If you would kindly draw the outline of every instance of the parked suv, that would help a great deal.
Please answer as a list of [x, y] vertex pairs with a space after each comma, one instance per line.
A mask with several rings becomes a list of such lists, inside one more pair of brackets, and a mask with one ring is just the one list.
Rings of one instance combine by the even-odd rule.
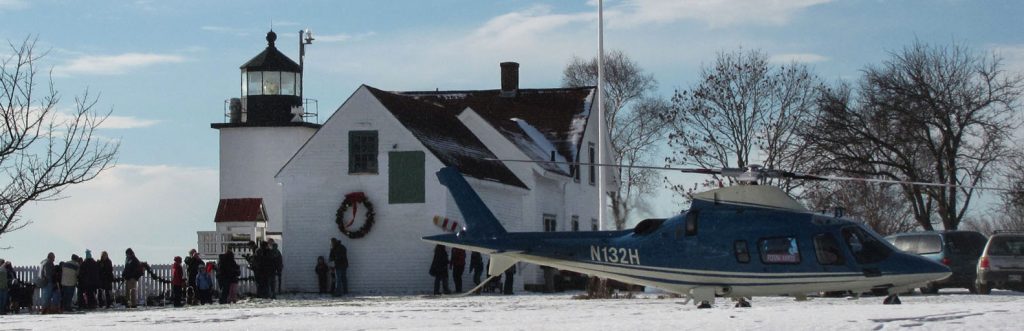
[[1009, 233], [1005, 232], [998, 232], [989, 238], [977, 266], [977, 292], [983, 294], [989, 294], [992, 288], [1024, 291], [1024, 253], [1024, 232]]
[[983, 234], [973, 231], [928, 231], [897, 234], [886, 237], [888, 241], [901, 250], [926, 257], [949, 267], [952, 272], [951, 276], [943, 279], [931, 282], [920, 289], [922, 293], [929, 294], [937, 293], [940, 288], [966, 288], [973, 294], [976, 290], [976, 280], [978, 261], [987, 240]]

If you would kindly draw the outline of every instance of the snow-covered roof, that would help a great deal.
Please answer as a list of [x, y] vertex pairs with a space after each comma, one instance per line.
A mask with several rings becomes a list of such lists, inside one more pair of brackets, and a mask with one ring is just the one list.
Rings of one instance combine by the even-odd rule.
[[[555, 152], [555, 161], [572, 161], [577, 160], [590, 111], [595, 88], [591, 87], [575, 88], [529, 89], [519, 89], [514, 97], [501, 96], [501, 90], [397, 92], [404, 95], [413, 96], [421, 100], [444, 106], [448, 110], [456, 113], [468, 108], [477, 113], [527, 155], [537, 161], [551, 161], [551, 151]], [[542, 163], [538, 165], [549, 171], [569, 176], [569, 167], [563, 164]]]
[[390, 112], [434, 155], [447, 166], [455, 166], [464, 174], [475, 178], [494, 181], [509, 185], [525, 188], [528, 187], [501, 162], [487, 160], [497, 158], [457, 117], [456, 113], [439, 104], [398, 93], [384, 91], [368, 86], [366, 87], [381, 103]]

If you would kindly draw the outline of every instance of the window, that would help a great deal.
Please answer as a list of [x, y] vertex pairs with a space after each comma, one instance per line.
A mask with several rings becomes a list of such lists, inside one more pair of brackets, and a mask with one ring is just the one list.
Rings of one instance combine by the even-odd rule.
[[579, 216], [577, 215], [572, 215], [571, 220], [571, 229], [574, 233], [575, 232], [579, 231]]
[[280, 94], [281, 80], [281, 72], [263, 72], [263, 94], [268, 95], [276, 95]]
[[247, 95], [262, 95], [262, 83], [263, 79], [262, 76], [262, 72], [248, 72], [247, 75], [248, 82]]
[[593, 143], [588, 143], [589, 161], [590, 164], [589, 169], [589, 184], [594, 185], [596, 182], [597, 176], [597, 172], [595, 164], [596, 157], [595, 152], [595, 148]]
[[742, 263], [750, 263], [750, 257], [748, 245], [745, 240], [736, 240], [734, 243], [734, 249], [735, 255], [737, 262]]
[[795, 237], [782, 237], [776, 238], [761, 239], [759, 244], [762, 262], [766, 264], [797, 264], [801, 262], [797, 241]]
[[296, 73], [288, 72], [281, 72], [281, 87], [280, 94], [285, 95], [296, 95], [298, 94], [295, 88], [295, 81]]
[[551, 214], [544, 214], [543, 217], [544, 232], [555, 232], [556, 230], [556, 216]]
[[699, 211], [695, 210], [687, 214], [685, 225], [685, 232], [686, 236], [692, 236], [697, 234], [698, 227]]
[[842, 235], [856, 261], [861, 264], [877, 263], [887, 258], [891, 251], [889, 247], [883, 243], [875, 236], [859, 227], [847, 227], [842, 230]]
[[815, 254], [820, 265], [844, 265], [845, 261], [838, 242], [833, 235], [825, 233], [814, 236]]
[[599, 226], [598, 221], [595, 217], [591, 221], [591, 230], [593, 231], [597, 231], [599, 230]]
[[414, 203], [425, 203], [425, 157], [423, 151], [410, 151], [406, 152], [388, 152], [388, 172], [389, 176], [388, 183], [389, 189], [388, 194], [389, 204]]
[[349, 131], [349, 174], [363, 173], [378, 174], [378, 169], [377, 155], [378, 153], [378, 135], [377, 131]]

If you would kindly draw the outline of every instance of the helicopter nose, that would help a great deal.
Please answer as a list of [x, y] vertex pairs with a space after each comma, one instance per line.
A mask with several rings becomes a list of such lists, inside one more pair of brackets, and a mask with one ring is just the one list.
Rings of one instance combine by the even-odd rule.
[[915, 255], [909, 255], [908, 257], [912, 260], [910, 264], [914, 266], [915, 274], [919, 275], [919, 280], [924, 281], [940, 280], [949, 277], [952, 273], [949, 267], [939, 263], [923, 257]]

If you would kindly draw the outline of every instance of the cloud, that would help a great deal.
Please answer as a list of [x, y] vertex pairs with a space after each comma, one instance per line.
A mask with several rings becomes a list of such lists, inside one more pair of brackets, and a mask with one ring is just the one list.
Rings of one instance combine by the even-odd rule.
[[91, 181], [71, 187], [64, 192], [66, 199], [32, 204], [24, 215], [34, 223], [19, 231], [3, 235], [4, 246], [14, 246], [10, 253], [25, 263], [39, 261], [47, 251], [55, 251], [60, 259], [66, 259], [72, 252], [80, 254], [89, 247], [98, 255], [100, 250], [111, 251], [113, 260], [118, 261], [125, 248], [133, 247], [142, 259], [158, 263], [168, 263], [173, 255], [180, 255], [196, 245], [196, 231], [215, 229], [212, 220], [218, 197], [218, 177], [216, 169], [183, 167], [168, 165], [117, 165]]
[[100, 126], [101, 129], [133, 129], [150, 127], [159, 123], [159, 120], [151, 120], [143, 119], [127, 116], [109, 116]]
[[[101, 129], [133, 129], [150, 127], [159, 123], [159, 120], [142, 119], [129, 116], [121, 116], [109, 115], [99, 127]], [[75, 118], [71, 111], [53, 111], [49, 114], [52, 118], [52, 122], [58, 124], [58, 127], [62, 127], [63, 124], [75, 120]], [[37, 112], [40, 110], [34, 108], [32, 111]], [[56, 130], [53, 132], [59, 132], [62, 130]]]
[[3, 12], [11, 10], [18, 10], [26, 8], [29, 6], [27, 2], [23, 0], [0, 0], [0, 12]]
[[325, 35], [318, 35], [314, 33], [313, 36], [315, 38], [315, 42], [334, 43], [339, 42], [356, 41], [363, 40], [372, 36], [376, 35], [376, 33], [371, 31], [372, 32], [368, 32], [354, 35], [342, 33], [341, 34]]
[[820, 55], [811, 53], [788, 53], [782, 54], [772, 55], [769, 59], [770, 62], [780, 64], [787, 64], [792, 62], [805, 63], [809, 64], [814, 63], [823, 62], [829, 60], [829, 58], [825, 56]]
[[618, 24], [628, 27], [654, 23], [668, 23], [684, 20], [690, 20], [701, 21], [714, 28], [748, 24], [771, 25], [781, 25], [787, 23], [795, 13], [809, 7], [830, 2], [833, 0], [793, 0], [777, 1], [755, 0], [626, 0], [622, 4], [606, 9], [606, 16], [609, 20], [609, 24]]
[[85, 55], [72, 60], [65, 64], [54, 67], [55, 74], [64, 75], [83, 74], [106, 75], [114, 75], [123, 74], [133, 70], [149, 66], [168, 63], [179, 63], [185, 61], [183, 57], [176, 55], [144, 53], [127, 53], [118, 55], [102, 56]]
[[524, 10], [505, 14], [492, 18], [473, 32], [470, 38], [471, 43], [489, 47], [522, 47], [551, 32], [575, 23], [596, 21], [598, 13], [553, 14], [549, 5], [537, 5]]

